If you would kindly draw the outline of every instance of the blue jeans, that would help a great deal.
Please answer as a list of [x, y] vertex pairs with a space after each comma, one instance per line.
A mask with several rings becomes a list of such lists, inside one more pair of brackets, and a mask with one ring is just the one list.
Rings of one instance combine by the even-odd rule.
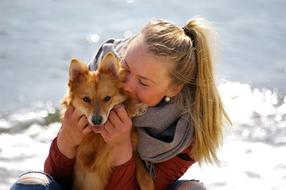
[[[20, 176], [18, 181], [14, 184], [12, 186], [9, 190], [63, 190], [60, 186], [52, 177], [45, 173], [41, 172], [29, 172], [25, 173]], [[196, 180], [179, 180], [176, 182], [167, 189], [170, 190], [176, 190], [179, 186], [184, 185], [188, 185], [186, 186], [188, 187], [184, 189], [193, 190], [206, 190], [206, 189], [203, 184], [199, 182]], [[190, 186], [189, 188], [188, 186], [189, 184]]]
[[62, 188], [60, 186], [52, 177], [45, 173], [42, 172], [32, 171], [23, 174], [20, 176], [18, 181], [11, 186], [10, 190], [62, 190]]
[[182, 189], [187, 190], [207, 190], [204, 184], [197, 180], [179, 180], [177, 181], [168, 188], [168, 190], [176, 190], [180, 187], [182, 187]]

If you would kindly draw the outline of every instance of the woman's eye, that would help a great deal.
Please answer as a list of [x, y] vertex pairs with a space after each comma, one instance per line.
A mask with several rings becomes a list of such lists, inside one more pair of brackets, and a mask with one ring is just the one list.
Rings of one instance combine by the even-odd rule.
[[87, 103], [91, 103], [89, 102], [91, 101], [89, 97], [85, 96], [84, 98], [83, 96], [83, 101]]
[[110, 96], [105, 96], [103, 100], [105, 101], [103, 102], [107, 102], [112, 98]]
[[148, 87], [148, 84], [145, 83], [140, 80], [139, 79], [139, 83], [143, 86]]

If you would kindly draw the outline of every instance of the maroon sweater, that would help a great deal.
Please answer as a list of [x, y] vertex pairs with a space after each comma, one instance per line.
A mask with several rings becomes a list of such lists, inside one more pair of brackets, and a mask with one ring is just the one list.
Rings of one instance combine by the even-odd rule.
[[[63, 155], [59, 150], [57, 146], [56, 139], [58, 138], [55, 138], [52, 143], [50, 149], [49, 154], [45, 162], [44, 171], [49, 174], [61, 185], [64, 190], [71, 190], [73, 170], [75, 162], [75, 159], [70, 159]], [[195, 161], [191, 159], [184, 159], [186, 158], [190, 158], [185, 151], [183, 153], [167, 161], [160, 163], [155, 163], [155, 177], [154, 182], [156, 190], [165, 190], [172, 184], [182, 176], [186, 171]], [[118, 190], [116, 189], [132, 190], [139, 189], [137, 185], [135, 171], [135, 162], [132, 157], [130, 160], [123, 164], [119, 166], [113, 168], [113, 173], [109, 180], [109, 183], [106, 190]]]

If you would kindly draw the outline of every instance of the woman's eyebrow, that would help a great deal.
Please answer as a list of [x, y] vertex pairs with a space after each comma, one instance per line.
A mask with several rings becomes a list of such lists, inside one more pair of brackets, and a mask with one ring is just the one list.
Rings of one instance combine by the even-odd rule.
[[[156, 84], [156, 82], [146, 77], [141, 75], [137, 75], [138, 77], [144, 80], [150, 81], [151, 83]], [[123, 61], [124, 63], [128, 69], [130, 68], [126, 60], [124, 58]]]

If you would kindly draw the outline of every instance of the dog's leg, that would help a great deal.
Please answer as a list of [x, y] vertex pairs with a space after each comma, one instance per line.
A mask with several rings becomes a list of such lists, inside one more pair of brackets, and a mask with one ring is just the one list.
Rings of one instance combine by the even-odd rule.
[[91, 180], [91, 172], [90, 168], [92, 165], [95, 158], [97, 148], [97, 143], [98, 135], [93, 134], [91, 133], [84, 138], [82, 142], [79, 146], [77, 151], [75, 167], [74, 166], [73, 186], [73, 190], [88, 190], [90, 186], [95, 186], [92, 184], [96, 184], [98, 180], [97, 179], [96, 175], [92, 177], [93, 179]]
[[[139, 186], [141, 190], [154, 190], [155, 188], [154, 186], [152, 177], [150, 176], [142, 162], [139, 157], [138, 153], [135, 151], [133, 153], [134, 160], [135, 158], [136, 172], [136, 178]], [[135, 150], [136, 150], [136, 146], [138, 142], [138, 136], [136, 131], [134, 127], [133, 126], [131, 133], [131, 139], [134, 151]]]
[[138, 184], [141, 190], [154, 190], [154, 185], [152, 177], [149, 175], [141, 160], [139, 159], [138, 155], [135, 155], [134, 158], [135, 158], [136, 170], [136, 176]]
[[100, 190], [104, 190], [107, 184], [112, 171], [111, 167], [111, 163], [110, 148], [104, 141], [100, 135], [94, 134], [88, 134], [80, 145], [78, 149], [74, 171], [74, 177], [73, 190], [88, 190], [93, 189]]
[[82, 142], [79, 146], [77, 152], [76, 161], [80, 166], [86, 170], [90, 170], [95, 159], [96, 153], [99, 146], [98, 142], [100, 137], [99, 136], [98, 134], [91, 133], [85, 137]]
[[98, 138], [97, 145], [98, 145], [95, 158], [90, 166], [90, 171], [92, 171], [91, 173], [88, 173], [88, 175], [92, 175], [94, 174], [92, 172], [97, 173], [96, 174], [97, 180], [96, 190], [104, 190], [107, 185], [112, 172], [112, 165], [111, 148], [108, 144], [107, 145], [101, 136]]

